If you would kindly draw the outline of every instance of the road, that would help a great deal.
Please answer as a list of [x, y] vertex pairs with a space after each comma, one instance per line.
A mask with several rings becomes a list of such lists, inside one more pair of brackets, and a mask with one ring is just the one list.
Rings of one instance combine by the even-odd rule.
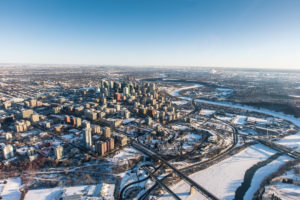
[[257, 138], [251, 137], [255, 140], [273, 149], [277, 151], [285, 154], [295, 159], [296, 159], [300, 158], [300, 152], [294, 149], [278, 144], [277, 144], [273, 142]]
[[152, 177], [150, 178], [154, 178], [156, 183], [158, 184], [168, 192], [173, 198], [177, 200], [182, 200], [170, 189], [157, 177], [147, 168], [145, 168], [147, 167], [143, 168], [149, 175], [150, 176]]
[[[206, 161], [199, 163], [194, 164], [180, 169], [182, 171], [186, 171], [191, 169], [197, 166], [202, 165], [209, 165], [214, 164], [217, 160], [230, 153], [231, 153], [235, 146], [238, 142], [238, 132], [236, 128], [230, 123], [219, 119], [217, 120], [229, 126], [232, 130], [233, 144], [225, 151], [210, 159]], [[139, 199], [139, 200], [143, 200], [147, 198], [147, 196], [159, 185], [156, 183], [143, 194]], [[188, 115], [194, 114], [195, 113], [200, 110], [200, 109], [199, 105], [198, 107], [194, 100], [192, 100], [192, 104], [194, 108]], [[171, 176], [173, 174], [171, 173], [170, 173], [161, 180], [163, 180]], [[217, 198], [212, 195], [213, 197], [213, 198], [217, 199]], [[201, 185], [199, 189], [202, 188]], [[203, 189], [206, 191], [204, 188]], [[204, 196], [206, 196], [205, 194]]]
[[172, 165], [167, 161], [160, 156], [160, 155], [155, 152], [154, 152], [147, 147], [141, 144], [134, 141], [132, 143], [133, 147], [156, 160], [159, 160], [173, 170], [174, 174], [175, 172], [177, 176], [181, 178], [192, 187], [193, 187], [199, 192], [207, 198], [210, 199], [217, 200], [217, 198], [211, 193], [194, 181], [187, 176], [185, 175]]
[[[121, 200], [123, 200], [124, 193], [129, 186], [145, 181], [150, 178], [150, 174], [149, 176], [145, 177], [147, 178], [141, 179], [140, 180], [130, 183], [123, 187], [120, 193], [119, 198]], [[154, 173], [159, 169], [160, 169], [161, 165], [159, 167], [155, 168], [151, 165], [154, 169], [154, 170], [153, 174]]]

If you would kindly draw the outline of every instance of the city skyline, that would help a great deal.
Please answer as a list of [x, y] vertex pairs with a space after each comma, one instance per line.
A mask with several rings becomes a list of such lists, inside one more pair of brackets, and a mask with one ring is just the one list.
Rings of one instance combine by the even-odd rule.
[[231, 67], [254, 68], [300, 69], [300, 59], [298, 55], [300, 48], [300, 40], [298, 36], [300, 32], [300, 16], [299, 12], [300, 2], [295, 0], [287, 1], [280, 0], [234, 1], [198, 1], [194, 0], [158, 1], [71, 1], [31, 1], [0, 1], [0, 23], [2, 31], [0, 33], [0, 63], [72, 64], [136, 66], [168, 66]]

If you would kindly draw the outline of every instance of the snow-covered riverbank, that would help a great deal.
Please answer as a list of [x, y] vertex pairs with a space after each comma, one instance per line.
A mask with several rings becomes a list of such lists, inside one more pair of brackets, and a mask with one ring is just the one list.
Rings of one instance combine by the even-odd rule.
[[5, 200], [19, 200], [21, 197], [21, 192], [19, 190], [21, 186], [21, 178], [17, 177], [18, 178], [9, 178], [5, 181], [7, 181], [7, 183], [0, 184], [0, 196], [2, 196], [2, 199]]
[[[265, 160], [272, 155], [275, 151], [270, 149], [263, 145], [259, 144], [259, 145], [250, 146], [241, 152], [215, 165], [191, 175], [191, 178], [221, 199], [234, 199], [234, 194], [237, 188], [242, 183], [246, 170], [260, 161]], [[277, 170], [277, 169], [291, 158], [287, 156], [282, 156], [256, 171], [251, 183], [250, 187], [245, 194], [244, 199], [251, 199], [258, 188], [264, 177]], [[290, 121], [300, 128], [300, 119], [290, 115], [266, 109], [262, 109], [230, 102], [220, 102], [198, 99], [194, 101], [208, 104], [241, 109], [265, 114]], [[192, 196], [189, 196], [189, 188], [182, 180], [172, 188], [182, 199], [204, 199], [200, 194], [196, 193]], [[300, 150], [300, 131], [293, 135], [287, 136], [277, 142], [286, 146]], [[180, 91], [193, 88], [198, 88], [198, 83], [197, 85], [182, 88], [172, 91], [170, 94], [186, 100], [192, 100], [192, 98], [179, 95]], [[250, 151], [254, 147], [258, 152], [254, 153]], [[263, 157], [259, 156], [261, 152], [265, 155]], [[166, 196], [161, 199], [167, 199], [171, 197]], [[268, 149], [269, 153], [265, 153], [266, 149]]]
[[[207, 100], [197, 99], [197, 102], [209, 104], [235, 108], [240, 109], [257, 112], [269, 115], [280, 118], [286, 120], [287, 120], [293, 123], [297, 126], [300, 127], [300, 118], [296, 118], [293, 116], [278, 112], [266, 109], [261, 109], [253, 107], [230, 102], [219, 102]], [[297, 148], [295, 149], [300, 150], [300, 130], [297, 134], [284, 137], [284, 138], [278, 141], [278, 143], [292, 148]], [[180, 88], [171, 92], [171, 95], [173, 95], [186, 100], [190, 100], [193, 98], [188, 97], [184, 97], [180, 96], [179, 92], [183, 90], [200, 87], [202, 87], [202, 85], [196, 84], [195, 85], [186, 87]]]
[[[244, 175], [247, 169], [259, 162], [267, 159], [276, 153], [275, 151], [261, 144], [257, 144], [251, 146], [232, 156], [208, 168], [195, 173], [189, 176], [192, 179], [220, 199], [226, 199], [230, 200], [234, 198], [236, 189], [240, 186], [244, 179]], [[183, 181], [182, 180], [171, 189], [182, 199], [191, 200], [205, 199], [202, 195], [197, 192], [193, 195], [189, 196], [189, 185]], [[160, 199], [171, 199], [173, 198], [167, 195]]]

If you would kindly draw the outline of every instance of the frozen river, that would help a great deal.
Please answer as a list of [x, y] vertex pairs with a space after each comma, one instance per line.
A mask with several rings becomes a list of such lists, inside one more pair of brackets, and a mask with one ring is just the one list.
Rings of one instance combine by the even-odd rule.
[[[233, 199], [236, 189], [240, 186], [243, 181], [245, 172], [257, 163], [268, 159], [272, 154], [273, 156], [276, 152], [261, 144], [259, 144], [248, 147], [239, 153], [216, 164], [208, 168], [190, 175], [191, 178], [221, 199]], [[292, 159], [286, 156], [279, 156], [277, 159], [257, 170], [252, 178], [250, 187], [244, 197], [244, 199], [252, 199], [253, 194], [258, 188], [263, 178], [275, 171], [286, 162]], [[293, 116], [265, 109], [260, 109], [230, 102], [221, 102], [199, 99], [194, 100], [203, 103], [247, 110], [249, 111], [253, 111], [269, 115], [289, 121], [300, 127], [300, 119]], [[173, 186], [172, 190], [176, 192], [182, 199], [206, 199], [197, 192], [193, 195], [189, 197], [189, 186], [182, 181]], [[287, 136], [279, 141], [278, 143], [300, 150], [300, 133], [296, 133], [298, 134]], [[178, 97], [184, 100], [192, 100], [192, 98], [180, 95], [180, 91], [193, 88], [202, 87], [202, 85], [196, 84], [195, 85], [173, 90], [170, 94]], [[167, 194], [160, 199], [172, 199]]]

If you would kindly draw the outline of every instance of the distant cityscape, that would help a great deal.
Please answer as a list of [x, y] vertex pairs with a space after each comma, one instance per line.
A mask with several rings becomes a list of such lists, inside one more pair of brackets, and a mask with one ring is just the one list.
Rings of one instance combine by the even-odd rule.
[[[291, 84], [291, 81], [270, 83], [273, 78], [281, 76], [283, 72], [277, 71], [253, 71], [247, 72], [248, 79], [242, 70], [219, 69], [186, 70], [157, 68], [153, 69], [129, 68], [125, 69], [101, 67], [41, 67], [31, 66], [21, 67], [16, 66], [2, 68], [0, 76], [1, 107], [0, 148], [1, 153], [0, 196], [5, 199], [74, 199], [181, 199], [183, 194], [192, 199], [223, 199], [229, 195], [230, 199], [269, 198], [281, 198], [277, 190], [292, 197], [298, 193], [286, 194], [289, 187], [298, 187], [300, 146], [299, 125], [299, 95], [300, 81], [297, 74], [289, 76], [290, 80], [294, 78], [293, 87], [286, 88], [286, 83]], [[272, 91], [276, 91], [277, 101], [275, 111], [270, 110], [273, 104]], [[248, 93], [260, 104], [253, 104], [250, 99], [241, 98]], [[287, 187], [279, 186], [281, 180], [288, 183]], [[283, 106], [288, 101], [293, 110]], [[247, 179], [257, 184], [246, 185]], [[232, 181], [237, 181], [236, 187], [231, 185]], [[235, 81], [226, 82], [234, 77]], [[256, 86], [252, 85], [254, 78]]]

